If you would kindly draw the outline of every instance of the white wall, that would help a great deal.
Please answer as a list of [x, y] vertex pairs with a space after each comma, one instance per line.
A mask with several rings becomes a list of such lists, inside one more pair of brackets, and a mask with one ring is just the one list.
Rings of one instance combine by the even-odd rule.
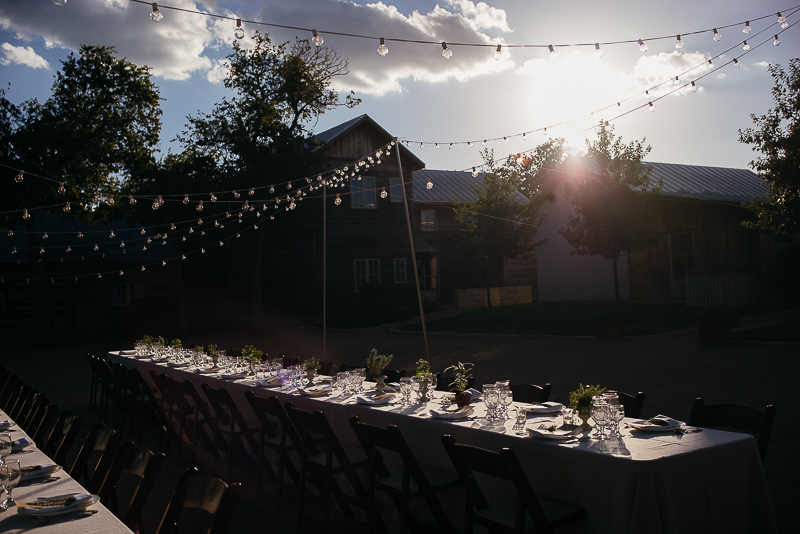
[[[559, 234], [559, 229], [567, 224], [569, 214], [573, 213], [572, 206], [564, 199], [564, 184], [560, 183], [550, 198], [544, 201], [538, 213], [546, 217], [537, 231], [537, 239], [548, 238], [548, 244], [537, 248], [538, 297], [540, 301], [607, 300], [613, 300], [615, 296], [612, 263], [599, 256], [582, 256], [569, 254], [575, 249]], [[630, 286], [627, 254], [623, 254], [618, 261], [618, 270], [621, 299], [630, 299]]]

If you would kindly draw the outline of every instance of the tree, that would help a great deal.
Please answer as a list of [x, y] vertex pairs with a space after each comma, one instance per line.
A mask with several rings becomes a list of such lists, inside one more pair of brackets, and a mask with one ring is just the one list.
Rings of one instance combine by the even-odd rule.
[[644, 247], [649, 239], [649, 227], [655, 216], [652, 202], [660, 190], [660, 184], [649, 186], [650, 169], [643, 167], [640, 162], [651, 150], [650, 146], [644, 146], [644, 140], [624, 144], [621, 138], [614, 135], [614, 128], [605, 121], [600, 121], [597, 140], [587, 144], [587, 156], [593, 164], [593, 170], [585, 169], [588, 176], [566, 192], [566, 199], [575, 209], [576, 215], [570, 215], [566, 226], [558, 230], [574, 248], [571, 254], [595, 256], [600, 256], [612, 262], [616, 303], [620, 301], [618, 262], [621, 253], [636, 251]]
[[794, 58], [789, 62], [788, 72], [779, 65], [770, 65], [769, 70], [774, 80], [772, 94], [775, 107], [762, 116], [750, 115], [756, 126], [739, 131], [739, 141], [753, 146], [753, 150], [761, 154], [749, 164], [767, 187], [766, 198], [757, 198], [744, 206], [756, 214], [756, 220], [743, 223], [748, 227], [776, 233], [785, 238], [800, 231], [800, 145], [800, 59]]
[[[82, 46], [79, 55], [70, 54], [57, 73], [51, 96], [43, 104], [33, 98], [17, 106], [8, 101], [4, 92], [0, 97], [0, 161], [9, 168], [27, 170], [31, 176], [16, 184], [13, 180], [0, 180], [0, 193], [4, 200], [5, 211], [45, 207], [56, 210], [68, 200], [77, 205], [81, 200], [96, 209], [95, 192], [102, 199], [107, 199], [133, 176], [155, 164], [154, 153], [158, 144], [161, 125], [160, 95], [151, 80], [148, 67], [139, 67], [123, 59], [117, 58], [113, 47], [99, 46]], [[104, 210], [74, 210], [72, 216], [96, 216]], [[67, 184], [66, 191], [59, 194], [57, 180]], [[51, 179], [50, 185], [40, 179], [33, 179], [34, 175]]]
[[453, 206], [468, 233], [459, 232], [455, 236], [466, 256], [484, 271], [487, 295], [487, 303], [491, 307], [490, 287], [494, 284], [495, 273], [500, 267], [504, 258], [512, 259], [532, 251], [535, 247], [535, 206], [520, 193], [524, 183], [523, 162], [519, 162], [512, 156], [502, 165], [494, 160], [493, 153], [487, 150], [483, 154], [486, 169], [482, 174], [481, 181], [473, 186], [474, 200], [468, 203], [454, 201]]

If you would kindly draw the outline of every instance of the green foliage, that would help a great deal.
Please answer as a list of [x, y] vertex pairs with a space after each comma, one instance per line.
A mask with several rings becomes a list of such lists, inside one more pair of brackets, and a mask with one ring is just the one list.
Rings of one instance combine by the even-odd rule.
[[474, 367], [473, 363], [467, 363], [457, 362], [459, 363], [449, 366], [444, 372], [452, 371], [454, 377], [454, 381], [449, 386], [454, 393], [462, 393], [467, 389], [469, 380], [472, 376], [472, 372]]
[[431, 368], [430, 364], [427, 360], [421, 359], [416, 362], [416, 369], [415, 373], [418, 378], [422, 378], [426, 375], [431, 373]]
[[393, 355], [379, 355], [376, 348], [372, 348], [367, 358], [366, 365], [367, 367], [373, 375], [380, 375], [383, 370], [389, 365], [393, 358]]
[[209, 356], [213, 357], [217, 356], [218, 352], [218, 348], [216, 344], [209, 344], [207, 348], [207, 352]]
[[305, 361], [304, 366], [306, 370], [319, 370], [321, 366], [321, 362], [315, 357], [311, 356], [313, 357], [311, 357]]
[[591, 405], [592, 397], [602, 395], [606, 389], [598, 385], [587, 385], [579, 384], [579, 388], [569, 393], [569, 404], [571, 408], [578, 409], [592, 406]]
[[587, 156], [594, 162], [595, 170], [584, 169], [588, 177], [565, 189], [566, 200], [574, 207], [576, 215], [570, 215], [566, 226], [558, 230], [574, 248], [572, 254], [595, 256], [600, 256], [612, 262], [615, 287], [616, 302], [620, 301], [617, 262], [622, 253], [640, 250], [650, 241], [652, 233], [651, 227], [657, 215], [654, 203], [662, 185], [649, 186], [650, 169], [642, 166], [641, 161], [652, 149], [639, 141], [623, 144], [621, 138], [614, 135], [614, 128], [605, 121], [600, 121], [597, 140], [587, 144]]
[[195, 345], [193, 348], [193, 353], [198, 355], [204, 353], [204, 347], [201, 345]]
[[260, 361], [263, 355], [263, 351], [256, 348], [252, 345], [247, 345], [242, 348], [242, 355], [247, 361], [256, 362]]
[[773, 63], [768, 68], [774, 80], [772, 94], [775, 107], [762, 116], [750, 115], [755, 127], [739, 130], [739, 141], [750, 145], [760, 155], [749, 164], [767, 186], [766, 199], [754, 199], [744, 206], [756, 214], [756, 221], [742, 223], [746, 226], [774, 233], [782, 237], [787, 238], [800, 231], [800, 136], [800, 58], [792, 58], [787, 69]]
[[178, 349], [182, 347], [182, 343], [180, 339], [175, 338], [170, 341], [170, 345], [174, 348]]

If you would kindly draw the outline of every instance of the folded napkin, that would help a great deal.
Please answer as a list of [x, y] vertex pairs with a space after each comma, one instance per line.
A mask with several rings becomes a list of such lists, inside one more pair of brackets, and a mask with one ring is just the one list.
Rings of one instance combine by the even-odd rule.
[[20, 480], [22, 481], [33, 480], [46, 477], [61, 469], [60, 465], [52, 464], [47, 465], [35, 465], [22, 467]]
[[36, 516], [55, 515], [76, 511], [80, 511], [97, 502], [95, 496], [88, 494], [73, 494], [47, 498], [40, 498], [32, 501], [24, 502], [17, 502], [17, 512], [22, 515]]
[[471, 400], [474, 401], [478, 399], [482, 396], [481, 392], [473, 388], [469, 388], [465, 390], [465, 393], [470, 393], [471, 397]]
[[638, 430], [655, 432], [668, 431], [681, 427], [683, 423], [664, 415], [660, 414], [650, 419], [632, 422], [630, 426]]
[[0, 422], [0, 430], [5, 430], [15, 426], [15, 423], [9, 420], [4, 421]]
[[248, 372], [244, 371], [246, 372], [223, 374], [219, 376], [224, 379], [238, 379], [245, 378], [248, 376]]
[[469, 405], [460, 408], [454, 411], [450, 411], [441, 409], [431, 409], [428, 413], [430, 417], [438, 419], [451, 420], [456, 420], [468, 417], [473, 414], [473, 408]]
[[283, 385], [282, 381], [277, 378], [269, 378], [271, 379], [257, 381], [255, 385], [262, 387], [279, 387]]
[[191, 361], [186, 361], [180, 362], [176, 362], [168, 361], [167, 364], [168, 366], [177, 368], [184, 367], [191, 365]]
[[529, 405], [531, 406], [527, 408], [528, 413], [539, 414], [550, 414], [559, 412], [564, 406], [563, 404], [555, 402], [545, 402], [545, 403]]
[[136, 351], [134, 350], [123, 350], [119, 352], [121, 353], [119, 354], [126, 356], [132, 356], [136, 354]]
[[545, 423], [544, 428], [540, 427], [529, 427], [526, 429], [531, 437], [540, 439], [559, 440], [565, 440], [573, 438], [581, 433], [581, 427], [577, 425], [566, 425], [550, 430], [548, 425]]
[[372, 397], [358, 396], [356, 399], [356, 403], [364, 405], [383, 405], [387, 404], [391, 401], [395, 394], [389, 393], [383, 393], [385, 394], [377, 395]]
[[303, 396], [310, 396], [315, 397], [328, 395], [332, 392], [330, 386], [315, 386], [310, 388], [298, 388], [298, 393]]
[[314, 378], [314, 382], [321, 383], [329, 383], [333, 381], [334, 377], [328, 376], [323, 376], [319, 375]]
[[32, 444], [27, 438], [23, 437], [12, 442], [12, 452], [18, 452], [24, 449]]
[[384, 387], [383, 391], [386, 392], [396, 392], [400, 390], [400, 385], [397, 383], [388, 383], [384, 385]]
[[219, 368], [209, 367], [205, 367], [203, 368], [199, 368], [195, 371], [201, 374], [215, 374], [219, 372], [220, 370]]

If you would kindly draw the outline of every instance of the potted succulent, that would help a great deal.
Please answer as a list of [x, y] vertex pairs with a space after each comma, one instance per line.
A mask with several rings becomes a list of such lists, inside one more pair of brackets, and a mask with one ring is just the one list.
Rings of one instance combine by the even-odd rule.
[[428, 391], [431, 380], [431, 368], [430, 364], [427, 360], [421, 359], [417, 361], [415, 374], [419, 382], [419, 398], [420, 402], [427, 402], [431, 399]]
[[308, 381], [308, 385], [309, 387], [314, 385], [314, 379], [316, 372], [321, 368], [321, 362], [317, 358], [313, 356], [305, 361], [304, 366], [306, 373], [306, 377]]
[[207, 352], [208, 356], [212, 359], [213, 365], [216, 368], [218, 365], [218, 349], [217, 345], [213, 344], [209, 344], [207, 348]]
[[251, 345], [247, 345], [242, 348], [242, 355], [250, 364], [250, 369], [251, 373], [255, 374], [255, 364], [261, 361], [264, 352], [260, 350]]
[[472, 371], [475, 366], [471, 363], [465, 363], [460, 362], [445, 369], [445, 373], [452, 371], [455, 380], [450, 384], [450, 390], [455, 393], [455, 402], [459, 408], [470, 404], [472, 398], [471, 393], [467, 392], [468, 382], [472, 375]]
[[602, 341], [609, 341], [618, 339], [622, 336], [623, 320], [623, 308], [617, 305], [605, 305], [596, 307], [592, 314], [593, 324], [593, 331], [596, 338]]
[[382, 393], [385, 383], [385, 376], [381, 374], [393, 359], [393, 355], [379, 355], [376, 349], [372, 348], [367, 358], [366, 365], [374, 377], [376, 382], [376, 390], [378, 394]]
[[582, 421], [581, 430], [590, 430], [591, 426], [587, 422], [591, 415], [592, 398], [603, 394], [605, 389], [598, 385], [587, 385], [579, 384], [579, 388], [569, 393], [569, 404], [576, 412]]
[[698, 309], [698, 321], [697, 325], [699, 338], [703, 344], [712, 346], [726, 344], [729, 338], [731, 330], [738, 323], [736, 315], [734, 311], [730, 306], [720, 304]]

